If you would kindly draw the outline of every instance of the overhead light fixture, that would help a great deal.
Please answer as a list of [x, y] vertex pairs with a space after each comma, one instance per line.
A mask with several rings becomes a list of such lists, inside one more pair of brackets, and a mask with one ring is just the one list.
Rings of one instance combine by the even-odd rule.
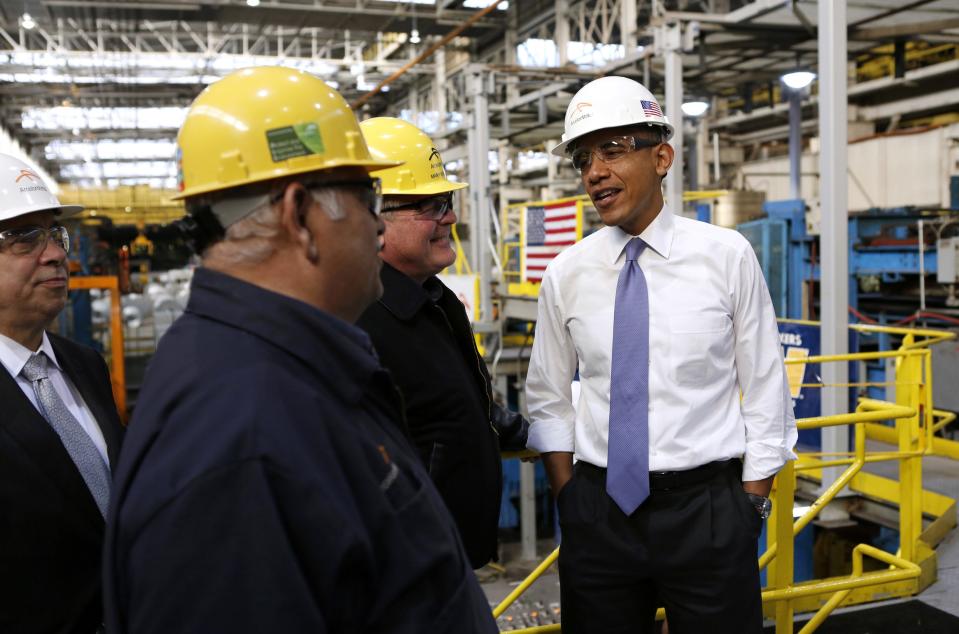
[[36, 22], [28, 12], [24, 12], [20, 19], [20, 24], [23, 28], [27, 30], [31, 30], [36, 27]]
[[808, 71], [796, 71], [784, 74], [781, 77], [782, 82], [788, 87], [794, 90], [800, 90], [809, 86], [816, 77], [816, 74]]
[[709, 104], [704, 101], [688, 101], [681, 104], [681, 109], [685, 116], [696, 118], [701, 116], [709, 109]]
[[260, 0], [246, 0], [246, 4], [251, 7], [256, 7], [260, 5]]
[[421, 39], [418, 30], [414, 28], [410, 33], [409, 42], [413, 44], [417, 44], [421, 42]]

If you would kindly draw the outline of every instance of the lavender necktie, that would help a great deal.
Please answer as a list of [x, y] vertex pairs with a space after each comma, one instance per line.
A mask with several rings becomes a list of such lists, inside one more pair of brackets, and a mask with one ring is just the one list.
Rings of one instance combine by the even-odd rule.
[[88, 487], [102, 515], [106, 517], [110, 491], [110, 476], [109, 469], [93, 442], [59, 396], [49, 378], [47, 369], [48, 359], [45, 353], [41, 352], [32, 355], [22, 369], [21, 374], [32, 383], [40, 408], [40, 412], [60, 438], [64, 446]]
[[649, 306], [647, 284], [642, 270], [637, 260], [647, 244], [636, 237], [626, 245], [626, 260], [619, 276], [616, 293], [613, 331], [608, 452], [607, 492], [627, 516], [632, 514], [649, 495], [649, 445], [648, 436]]

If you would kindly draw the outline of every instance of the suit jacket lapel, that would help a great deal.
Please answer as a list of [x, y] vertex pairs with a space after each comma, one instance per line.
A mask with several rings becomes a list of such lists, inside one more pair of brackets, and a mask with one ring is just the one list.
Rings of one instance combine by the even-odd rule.
[[0, 369], [0, 403], [4, 404], [0, 418], [0, 425], [36, 464], [39, 471], [45, 474], [63, 491], [65, 499], [74, 506], [96, 526], [102, 531], [103, 519], [86, 484], [55, 431], [27, 398], [15, 380], [7, 371]]
[[60, 366], [76, 387], [93, 416], [104, 437], [111, 469], [115, 466], [120, 443], [120, 433], [119, 420], [112, 394], [109, 388], [105, 392], [110, 395], [110, 401], [105, 403], [102, 395], [104, 391], [98, 391], [93, 381], [95, 370], [82, 365], [77, 357], [64, 350], [56, 338], [49, 337]]

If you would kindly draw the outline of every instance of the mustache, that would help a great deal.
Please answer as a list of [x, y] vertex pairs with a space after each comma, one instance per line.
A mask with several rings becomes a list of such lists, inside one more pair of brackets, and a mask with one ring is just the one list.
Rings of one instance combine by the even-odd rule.
[[37, 280], [37, 283], [41, 283], [52, 280], [57, 279], [68, 279], [67, 269], [63, 267], [57, 267], [55, 270], [48, 274], [41, 276], [41, 278]]

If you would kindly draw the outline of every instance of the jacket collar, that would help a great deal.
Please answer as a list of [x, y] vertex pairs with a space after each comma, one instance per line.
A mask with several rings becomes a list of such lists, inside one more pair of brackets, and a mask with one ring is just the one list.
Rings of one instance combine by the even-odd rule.
[[[639, 236], [647, 245], [651, 249], [660, 255], [663, 259], [668, 260], [675, 229], [673, 214], [668, 205], [664, 205], [658, 215], [654, 219]], [[610, 227], [607, 255], [611, 264], [615, 264], [621, 257], [626, 245], [634, 236], [617, 227]]]
[[225, 324], [252, 334], [283, 350], [342, 391], [348, 399], [355, 402], [360, 400], [374, 373], [381, 370], [374, 353], [369, 337], [357, 327], [303, 302], [213, 270], [201, 267], [195, 270], [187, 312]]
[[430, 297], [425, 288], [414, 280], [384, 261], [381, 270], [381, 279], [384, 289], [383, 294], [379, 301], [388, 311], [401, 320], [408, 320], [413, 318], [423, 305], [430, 301]]

